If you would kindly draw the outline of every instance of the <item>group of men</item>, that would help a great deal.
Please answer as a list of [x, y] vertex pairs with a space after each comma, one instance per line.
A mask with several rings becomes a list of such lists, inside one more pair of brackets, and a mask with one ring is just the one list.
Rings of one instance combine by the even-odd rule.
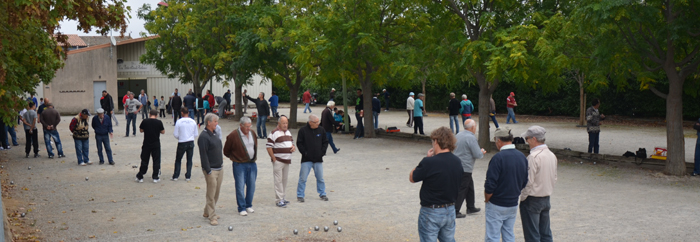
[[[514, 241], [514, 227], [516, 216], [519, 210], [522, 222], [525, 241], [553, 241], [550, 226], [550, 197], [557, 179], [557, 159], [544, 142], [546, 130], [539, 126], [533, 126], [521, 135], [530, 146], [530, 151], [527, 157], [512, 144], [514, 137], [508, 128], [497, 129], [493, 138], [499, 152], [492, 157], [488, 165], [484, 187], [486, 231], [485, 241]], [[454, 241], [455, 219], [479, 212], [480, 208], [475, 207], [473, 180], [472, 174], [475, 160], [482, 158], [486, 151], [479, 147], [475, 134], [476, 124], [475, 120], [467, 119], [464, 123], [464, 130], [455, 135], [446, 127], [440, 127], [431, 133], [432, 146], [427, 155], [409, 175], [409, 182], [422, 182], [420, 193], [421, 208], [418, 220], [418, 230], [421, 241]], [[460, 213], [461, 207], [466, 198], [466, 214]]]

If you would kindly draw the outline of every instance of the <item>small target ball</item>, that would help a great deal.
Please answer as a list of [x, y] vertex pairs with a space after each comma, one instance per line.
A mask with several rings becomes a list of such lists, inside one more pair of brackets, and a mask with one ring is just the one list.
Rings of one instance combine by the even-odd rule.
[[10, 184], [13, 185], [14, 183], [14, 181], [10, 181]]

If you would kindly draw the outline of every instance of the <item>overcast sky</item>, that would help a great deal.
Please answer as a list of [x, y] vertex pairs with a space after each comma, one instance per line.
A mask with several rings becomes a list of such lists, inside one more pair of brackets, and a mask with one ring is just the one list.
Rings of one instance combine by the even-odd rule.
[[[137, 16], [138, 10], [144, 4], [150, 4], [152, 9], [155, 8], [157, 3], [162, 0], [127, 0], [126, 5], [132, 7], [130, 12], [131, 18], [127, 22], [128, 26], [124, 36], [128, 36], [130, 32], [132, 38], [140, 38], [140, 32], [146, 32], [144, 25], [144, 21]], [[91, 35], [89, 36], [99, 35], [94, 30], [89, 33], [85, 33], [77, 29], [77, 21], [62, 21], [60, 31], [66, 34], [77, 34], [82, 36]], [[118, 31], [113, 32], [114, 37], [119, 35]]]

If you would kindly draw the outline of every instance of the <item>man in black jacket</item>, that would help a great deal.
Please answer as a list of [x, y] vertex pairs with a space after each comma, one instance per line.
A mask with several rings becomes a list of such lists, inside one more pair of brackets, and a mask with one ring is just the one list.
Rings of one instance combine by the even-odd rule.
[[170, 107], [172, 111], [174, 119], [173, 123], [173, 127], [175, 124], [180, 117], [181, 117], [180, 110], [183, 104], [182, 99], [178, 93], [178, 89], [175, 89], [175, 92], [172, 97]]
[[357, 96], [355, 108], [355, 112], [356, 119], [358, 123], [356, 128], [355, 131], [354, 139], [360, 138], [364, 137], [364, 128], [363, 121], [362, 119], [364, 115], [363, 111], [364, 109], [363, 102], [362, 89], [357, 89]]
[[322, 111], [321, 125], [322, 125], [326, 133], [327, 139], [334, 153], [337, 153], [340, 149], [336, 147], [333, 141], [333, 139], [332, 134], [334, 130], [334, 126], [338, 126], [341, 124], [335, 120], [333, 116], [333, 111], [332, 111], [335, 107], [335, 102], [333, 101], [329, 101], [327, 105], [327, 108]]
[[196, 111], [198, 107], [197, 108], [196, 103], [197, 99], [196, 94], [191, 91], [189, 91], [187, 95], [184, 97], [183, 101], [183, 105], [188, 108], [189, 113], [188, 114], [189, 118], [195, 119], [195, 115], [197, 115]]
[[308, 125], [301, 128], [298, 133], [297, 140], [297, 147], [302, 156], [301, 166], [297, 191], [297, 197], [299, 202], [304, 202], [306, 180], [312, 168], [315, 174], [317, 186], [317, 191], [322, 201], [328, 201], [325, 190], [325, 183], [323, 177], [323, 169], [322, 164], [328, 145], [328, 141], [325, 134], [325, 130], [319, 127], [320, 121], [318, 117], [312, 114], [309, 117]]
[[112, 96], [105, 90], [104, 89], [102, 93], [103, 97], [100, 101], [101, 107], [104, 111], [104, 113], [110, 117], [114, 122], [115, 126], [119, 126], [116, 118], [114, 117], [113, 112], [114, 108], [114, 104]]
[[[263, 92], [260, 92], [258, 98], [259, 99], [254, 99], [249, 96], [246, 96], [247, 99], [251, 101], [256, 105], [257, 111], [257, 116], [258, 114], [257, 120], [256, 127], [257, 125], [257, 130], [260, 139], [267, 139], [266, 124], [267, 119], [270, 114], [270, 110], [268, 102], [265, 100]], [[261, 131], [262, 128], [262, 133]]]
[[460, 100], [456, 99], [455, 97], [455, 93], [450, 93], [450, 99], [448, 109], [449, 113], [450, 125], [450, 129], [456, 134], [460, 133], [459, 132], [459, 128], [460, 124], [459, 119], [460, 111], [461, 107]]

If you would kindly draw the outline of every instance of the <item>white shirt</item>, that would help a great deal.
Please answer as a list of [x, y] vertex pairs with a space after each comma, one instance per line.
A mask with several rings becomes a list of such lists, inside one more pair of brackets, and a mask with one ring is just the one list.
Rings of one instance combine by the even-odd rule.
[[407, 98], [407, 102], [406, 109], [409, 110], [414, 110], [414, 104], [415, 100], [414, 98], [409, 96], [408, 100]]
[[524, 189], [521, 192], [520, 201], [524, 201], [528, 196], [539, 197], [545, 197], [550, 196], [553, 192], [554, 187], [557, 180], [557, 165], [558, 161], [555, 155], [548, 149], [547, 145], [543, 144], [531, 149], [530, 153], [527, 158], [528, 162], [528, 182]]
[[239, 134], [245, 146], [249, 156], [252, 159], [255, 155], [255, 141], [253, 135], [251, 131], [248, 132], [248, 135], [243, 134], [241, 130], [239, 128]]
[[180, 118], [176, 123], [175, 128], [173, 132], [174, 138], [178, 139], [178, 143], [182, 143], [187, 142], [194, 141], [198, 134], [198, 130], [196, 122], [192, 118], [186, 117], [184, 118]]

